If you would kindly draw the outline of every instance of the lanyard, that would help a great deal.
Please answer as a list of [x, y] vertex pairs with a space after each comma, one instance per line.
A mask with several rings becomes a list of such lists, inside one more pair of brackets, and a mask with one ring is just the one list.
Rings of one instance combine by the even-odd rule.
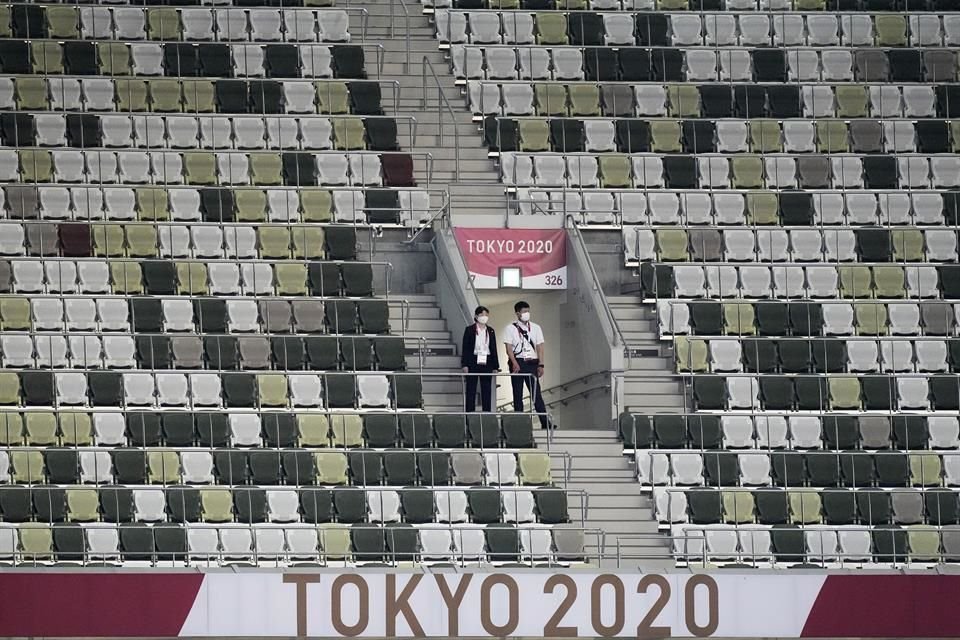
[[522, 327], [520, 322], [515, 322], [514, 325], [520, 338], [519, 351], [515, 345], [514, 350], [514, 355], [521, 355], [526, 349], [525, 343], [529, 345], [531, 352], [535, 353], [536, 351], [535, 347], [529, 335], [531, 327], [528, 321], [526, 330]]

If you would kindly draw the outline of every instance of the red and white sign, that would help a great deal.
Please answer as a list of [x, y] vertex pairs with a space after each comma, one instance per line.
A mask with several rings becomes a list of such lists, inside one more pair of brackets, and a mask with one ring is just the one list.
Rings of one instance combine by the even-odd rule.
[[504, 267], [521, 267], [522, 289], [566, 289], [567, 283], [566, 233], [563, 229], [510, 229], [488, 228], [455, 228], [454, 233], [465, 259], [467, 268], [474, 279], [474, 287], [481, 289], [495, 289], [499, 287], [499, 268]]
[[390, 573], [379, 572], [268, 570], [239, 572], [86, 570], [26, 572], [8, 569], [0, 573], [0, 636], [51, 637], [295, 636], [332, 637], [634, 637], [856, 637], [861, 638], [960, 637], [960, 611], [955, 602], [960, 589], [960, 576], [903, 574], [751, 573], [673, 574], [603, 573], [577, 570], [557, 571]]

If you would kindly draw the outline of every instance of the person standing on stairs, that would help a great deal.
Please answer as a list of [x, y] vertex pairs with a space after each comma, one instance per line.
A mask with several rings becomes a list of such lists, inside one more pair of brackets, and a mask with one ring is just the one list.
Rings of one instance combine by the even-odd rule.
[[495, 330], [487, 325], [490, 311], [484, 306], [477, 306], [474, 314], [475, 322], [465, 328], [462, 342], [461, 365], [464, 373], [481, 374], [465, 376], [465, 412], [476, 412], [476, 396], [479, 385], [481, 401], [481, 411], [492, 412], [492, 390], [494, 374], [500, 372]]
[[514, 411], [519, 412], [524, 411], [523, 400], [523, 392], [524, 384], [528, 388], [543, 430], [551, 427], [546, 413], [546, 409], [541, 392], [541, 380], [545, 370], [544, 355], [544, 339], [541, 327], [530, 321], [530, 305], [524, 301], [518, 301], [514, 307], [517, 320], [506, 327], [504, 331], [504, 340], [511, 373], [518, 374], [511, 377]]

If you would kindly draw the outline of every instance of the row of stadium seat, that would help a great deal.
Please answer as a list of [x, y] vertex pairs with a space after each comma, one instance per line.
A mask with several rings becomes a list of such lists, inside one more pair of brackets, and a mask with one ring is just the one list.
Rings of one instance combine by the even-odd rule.
[[[782, 223], [790, 228], [748, 228], [724, 227], [720, 229], [676, 228], [661, 227], [655, 230], [634, 228], [638, 236], [638, 259], [659, 261], [796, 262], [852, 262], [953, 262], [957, 260], [956, 231], [952, 229], [883, 228], [866, 228], [844, 229], [816, 227], [810, 211], [811, 194], [781, 193]], [[853, 194], [848, 194], [848, 205], [852, 211], [857, 202]], [[871, 193], [865, 199], [868, 208], [877, 203]], [[872, 223], [877, 224], [875, 211]]]
[[168, 112], [241, 114], [280, 114], [285, 113], [308, 114], [312, 113], [374, 115], [382, 115], [380, 82], [374, 81], [271, 81], [154, 79], [150, 80], [133, 79], [36, 77], [22, 76], [0, 77], [0, 109], [72, 111]]
[[[11, 236], [0, 243], [0, 255], [33, 255], [50, 256], [62, 253], [67, 256], [148, 257], [206, 257], [215, 258], [232, 257], [273, 259], [278, 258], [322, 258], [325, 254], [325, 234], [323, 228], [310, 226], [291, 227], [279, 225], [256, 227], [243, 225], [225, 228], [215, 224], [195, 224], [189, 227], [184, 225], [122, 224], [91, 225], [89, 230], [58, 229], [54, 223], [30, 223], [23, 225], [11, 222], [9, 228]], [[338, 202], [337, 221], [365, 221], [363, 193], [345, 191], [340, 194], [348, 196], [347, 207], [357, 207], [347, 218], [343, 202]], [[369, 211], [370, 221], [388, 222], [396, 219], [396, 210], [393, 214]], [[376, 207], [377, 201], [372, 192], [367, 194], [367, 202]], [[390, 205], [396, 206], [396, 200], [387, 200]], [[87, 239], [92, 239], [92, 244], [83, 243]]]
[[[885, 13], [870, 15], [862, 13], [760, 14], [745, 13], [741, 14], [700, 12], [691, 14], [651, 13], [628, 13], [554, 12], [536, 13], [485, 11], [464, 12], [440, 10], [434, 13], [437, 37], [441, 42], [487, 44], [503, 43], [600, 46], [604, 45], [685, 46], [857, 46], [954, 46], [960, 44], [960, 15], [908, 15]], [[279, 16], [275, 20], [274, 39], [280, 39]], [[169, 19], [175, 29], [177, 24], [174, 17]], [[141, 18], [138, 33], [143, 34]]]
[[312, 10], [308, 9], [185, 8], [163, 7], [147, 8], [127, 7], [51, 5], [46, 6], [24, 4], [0, 6], [0, 38], [56, 39], [175, 40], [197, 41], [214, 40], [239, 41], [315, 41], [350, 42], [348, 12], [341, 9]]
[[[661, 337], [693, 333], [699, 336], [731, 334], [771, 336], [810, 336], [831, 335], [830, 330], [839, 330], [841, 334], [853, 335], [853, 328], [846, 325], [858, 315], [847, 302], [832, 301], [802, 302], [725, 303], [705, 302], [690, 303], [674, 300], [658, 301], [659, 327]], [[887, 318], [890, 335], [915, 336], [946, 336], [954, 334], [956, 324], [960, 324], [960, 307], [950, 303], [925, 302], [921, 303], [871, 303], [863, 301], [856, 304], [861, 308], [860, 319], [865, 325], [873, 317], [875, 330], [880, 330], [878, 319]], [[884, 308], [871, 314], [865, 308], [870, 303]], [[840, 310], [829, 311], [835, 304]], [[825, 325], [829, 325], [829, 330], [825, 332]]]
[[[50, 182], [115, 184], [131, 184], [256, 185], [314, 186], [319, 184], [335, 186], [345, 185], [366, 186], [417, 186], [413, 174], [413, 158], [406, 153], [344, 152], [311, 153], [305, 152], [271, 153], [208, 152], [198, 151], [179, 153], [171, 151], [99, 151], [28, 149], [14, 150], [0, 150], [0, 182]], [[846, 159], [850, 173], [859, 169], [859, 157]], [[934, 157], [932, 161], [938, 168], [953, 159]], [[363, 146], [362, 137], [357, 139], [358, 149]], [[916, 173], [921, 173], [922, 167], [917, 166]], [[749, 176], [740, 181], [750, 181]]]
[[[27, 186], [0, 187], [0, 216], [21, 220], [41, 219], [56, 220], [166, 221], [183, 222], [215, 222], [312, 223], [307, 235], [314, 236], [335, 218], [354, 222], [363, 216], [357, 209], [358, 199], [353, 189], [321, 190], [307, 187], [291, 189], [221, 188], [211, 187], [199, 190], [188, 187], [151, 187]], [[360, 205], [373, 220], [384, 224], [400, 210], [403, 219], [423, 218], [430, 209], [430, 192], [417, 189], [364, 189]], [[228, 232], [228, 251], [234, 245], [247, 244], [250, 231]], [[302, 243], [303, 229], [294, 240]], [[335, 195], [342, 191], [350, 195]], [[928, 224], [941, 224], [940, 220]]]
[[835, 192], [813, 191], [802, 193], [791, 191], [721, 191], [709, 192], [691, 191], [595, 190], [565, 189], [559, 190], [528, 188], [517, 190], [517, 205], [521, 213], [530, 213], [534, 207], [545, 213], [568, 213], [576, 215], [582, 211], [587, 223], [623, 224], [623, 242], [628, 261], [638, 260], [638, 232], [645, 235], [643, 246], [647, 247], [650, 229], [633, 225], [766, 225], [835, 225], [864, 226], [910, 225], [915, 226], [957, 224], [960, 203], [955, 192], [879, 192], [861, 191]]
[[[724, 191], [711, 193], [656, 191], [647, 192], [621, 191], [557, 191], [529, 189], [524, 192], [534, 198], [560, 201], [579, 196], [585, 201], [603, 203], [601, 196], [614, 198], [624, 223], [639, 222], [654, 225], [686, 225], [695, 226], [716, 224], [722, 226], [764, 225], [798, 227], [813, 226], [942, 225], [957, 225], [959, 199], [955, 192], [927, 193], [916, 191], [911, 193], [856, 191], [827, 192], [823, 191]], [[632, 234], [651, 229], [624, 227], [625, 245], [635, 244]], [[781, 230], [770, 228], [774, 236], [805, 229]]]
[[677, 336], [673, 342], [677, 371], [714, 372], [806, 373], [814, 369], [827, 372], [896, 372], [900, 373], [960, 371], [960, 341], [894, 339], [888, 340], [848, 340], [756, 339], [748, 340], [724, 339], [700, 340]]
[[[62, 293], [109, 293], [112, 285], [113, 292], [127, 294], [142, 293], [166, 295], [240, 294], [273, 296], [341, 295], [339, 270], [319, 262], [234, 262], [184, 261], [175, 263], [161, 260], [138, 262], [126, 260], [101, 261], [31, 260], [12, 260], [12, 286], [15, 293], [57, 292]], [[372, 292], [370, 265], [363, 263], [344, 265], [355, 279], [357, 289], [343, 290], [357, 296], [369, 296]]]
[[861, 47], [865, 46], [898, 47], [954, 46], [960, 43], [960, 15], [951, 15], [846, 14], [826, 13], [752, 14], [706, 13], [683, 14], [655, 13], [529, 13], [486, 11], [438, 11], [434, 14], [438, 40], [443, 43], [502, 44], [538, 44], [590, 46], [699, 46], [727, 47], [732, 46], [800, 46]]
[[413, 485], [420, 480], [429, 485], [457, 484], [528, 485], [546, 485], [552, 482], [549, 456], [544, 453], [493, 453], [465, 452], [450, 454], [443, 452], [390, 451], [383, 453], [366, 450], [354, 450], [350, 452], [293, 450], [258, 450], [177, 451], [154, 449], [75, 450], [51, 448], [41, 449], [0, 449], [0, 476], [20, 484], [76, 484], [82, 482], [134, 484], [241, 484], [249, 480], [255, 484], [305, 484], [374, 486], [384, 484], [399, 486]]
[[279, 116], [263, 118], [259, 117], [193, 116], [101, 116], [90, 114], [40, 114], [19, 113], [13, 116], [0, 117], [0, 135], [4, 146], [24, 148], [32, 146], [96, 148], [103, 147], [124, 149], [129, 147], [187, 149], [258, 149], [351, 150], [368, 148], [372, 150], [391, 151], [399, 149], [396, 119], [384, 117], [345, 117], [335, 118]]
[[[394, 224], [430, 218], [430, 195], [427, 191], [411, 189], [326, 189], [270, 190], [173, 189], [168, 191], [78, 187], [50, 187], [38, 191], [36, 187], [7, 187], [10, 216], [12, 236], [2, 252], [7, 255], [25, 255], [22, 245], [26, 239], [28, 255], [49, 255], [58, 253], [60, 247], [69, 255], [85, 256], [92, 255], [155, 255], [158, 235], [164, 235], [162, 253], [174, 252], [170, 255], [189, 255], [190, 236], [203, 237], [204, 250], [229, 257], [288, 257], [292, 246], [293, 256], [316, 258], [326, 255], [327, 248], [325, 223]], [[90, 230], [57, 230], [55, 222], [34, 222], [19, 226], [15, 221], [41, 218], [52, 221], [75, 219], [89, 223], [104, 218], [104, 212], [109, 220], [124, 221], [130, 224], [90, 224]], [[154, 220], [169, 220], [172, 215], [174, 222], [213, 223], [192, 225], [193, 231], [177, 224], [153, 226]], [[219, 223], [260, 222], [260, 227], [241, 225], [218, 228]], [[136, 200], [140, 202], [140, 225], [132, 222], [137, 216]], [[155, 236], [151, 249], [145, 244], [150, 236]], [[214, 250], [212, 242], [225, 251]], [[92, 238], [92, 245], [82, 241]]]
[[[922, 55], [917, 51], [858, 50], [852, 59], [849, 51], [826, 49], [786, 50], [786, 78], [777, 60], [771, 64], [762, 54], [769, 50], [748, 51], [731, 49], [718, 52], [706, 50], [687, 50], [686, 55], [673, 49], [672, 67], [668, 67], [661, 50], [618, 48], [565, 48], [478, 46], [452, 45], [450, 53], [454, 74], [461, 83], [464, 79], [515, 80], [582, 80], [610, 82], [615, 81], [694, 81], [749, 82], [755, 78], [767, 82], [864, 81], [920, 82], [924, 77], [928, 82], [951, 83], [957, 78], [957, 64], [954, 51], [928, 48]], [[796, 104], [773, 104], [784, 114], [797, 110]], [[619, 94], [620, 110], [630, 107], [629, 95]], [[785, 88], [774, 94], [779, 99], [789, 99], [791, 92]], [[721, 103], [704, 107], [719, 110], [730, 109]], [[652, 96], [642, 108], [657, 108]], [[720, 92], [723, 87], [708, 87], [707, 92]], [[763, 115], [755, 110], [748, 115]], [[637, 94], [646, 97], [646, 91]]]
[[[813, 84], [778, 86], [727, 84], [678, 85], [646, 84], [631, 87], [623, 84], [569, 83], [502, 83], [476, 81], [467, 84], [471, 107], [475, 114], [492, 114], [557, 116], [668, 116], [689, 119], [765, 118], [787, 119], [796, 117], [853, 119], [907, 116], [911, 118], [955, 117], [960, 115], [960, 93], [951, 85], [829, 85]], [[718, 122], [713, 128], [728, 141], [723, 144], [736, 148], [748, 142], [734, 143], [745, 122]], [[630, 133], [641, 145], [646, 138], [638, 133]], [[504, 124], [508, 135], [510, 124]]]
[[[905, 491], [889, 491], [870, 489], [837, 489], [820, 492], [759, 490], [752, 492], [733, 490], [716, 491], [704, 490], [678, 491], [654, 489], [657, 517], [662, 526], [676, 523], [719, 524], [793, 524], [812, 525], [821, 521], [831, 526], [894, 524], [908, 525], [929, 523], [937, 526], [957, 524], [957, 492], [949, 490]], [[823, 501], [820, 508], [814, 506], [817, 500]]]
[[367, 521], [424, 524], [433, 522], [490, 524], [500, 522], [559, 524], [569, 522], [566, 494], [562, 489], [542, 488], [535, 491], [508, 488], [459, 490], [436, 487], [361, 490], [345, 489], [332, 490], [283, 488], [265, 489], [257, 487], [211, 488], [182, 487], [144, 488], [102, 486], [60, 488], [38, 487], [0, 487], [0, 516], [3, 522], [113, 522], [197, 522], [288, 523], [295, 522], [324, 523], [335, 521], [352, 524]]
[[[876, 49], [863, 49], [856, 52], [833, 48], [818, 50], [726, 50], [719, 52], [708, 50], [605, 48], [601, 47], [582, 50], [574, 48], [535, 48], [519, 49], [489, 46], [458, 48], [451, 52], [455, 75], [459, 78], [483, 78], [482, 65], [486, 66], [486, 75], [491, 79], [511, 80], [517, 77], [517, 58], [521, 78], [550, 79], [550, 69], [556, 80], [625, 81], [664, 81], [781, 82], [794, 81], [920, 82], [925, 68], [927, 81], [952, 82], [955, 78], [955, 56], [951, 51], [929, 50], [922, 59], [919, 51], [887, 51]], [[744, 115], [763, 115], [758, 110]]]
[[869, 410], [913, 410], [956, 411], [960, 406], [960, 378], [952, 375], [927, 375], [904, 376], [863, 375], [858, 377], [847, 375], [798, 375], [728, 376], [700, 374], [691, 376], [692, 400], [695, 410], [803, 410], [810, 411], [833, 410], [852, 411]]
[[584, 530], [577, 528], [540, 527], [535, 525], [515, 526], [431, 526], [408, 527], [367, 525], [310, 527], [242, 526], [225, 527], [168, 525], [107, 527], [101, 526], [22, 524], [16, 527], [0, 527], [0, 561], [14, 559], [20, 564], [76, 564], [86, 559], [101, 566], [121, 561], [135, 565], [182, 566], [186, 563], [194, 566], [283, 564], [323, 566], [328, 563], [343, 566], [418, 561], [428, 563], [456, 564], [487, 562], [549, 566], [584, 560]]
[[782, 151], [829, 154], [855, 152], [886, 153], [942, 153], [960, 149], [960, 122], [937, 120], [856, 120], [850, 121], [826, 119], [729, 121], [685, 120], [656, 120], [536, 118], [498, 119], [485, 121], [485, 137], [493, 148], [501, 151], [608, 152], [706, 153], [729, 152], [777, 153]]
[[[0, 413], [0, 443], [10, 446], [71, 446], [86, 447], [90, 445], [152, 447], [162, 445], [176, 447], [326, 447], [347, 448], [364, 447], [393, 449], [399, 445], [413, 449], [437, 446], [449, 449], [462, 449], [468, 446], [483, 449], [498, 448], [526, 449], [535, 447], [530, 415], [521, 413], [489, 414], [432, 414], [416, 412], [387, 413], [365, 412], [358, 414], [336, 412], [329, 414], [268, 411], [260, 412], [188, 412], [169, 410], [158, 412], [131, 411], [126, 413], [101, 411], [87, 413], [73, 409], [56, 413], [40, 410]], [[460, 467], [460, 477], [469, 475], [466, 467]]]
[[18, 373], [0, 372], [0, 404], [34, 406], [80, 406], [123, 407], [158, 406], [251, 408], [255, 407], [420, 408], [423, 402], [420, 376], [416, 374], [359, 373], [345, 372], [314, 374], [298, 374], [237, 372], [176, 374], [140, 371], [121, 373], [116, 371], [62, 372], [31, 370]]
[[810, 568], [836, 568], [913, 563], [921, 565], [956, 561], [960, 556], [960, 528], [949, 526], [938, 528], [919, 525], [906, 527], [880, 526], [869, 528], [857, 526], [823, 528], [818, 526], [796, 527], [788, 526], [758, 527], [703, 526], [681, 525], [670, 529], [677, 537], [673, 546], [674, 553], [682, 565], [695, 565], [704, 561], [723, 564], [730, 563], [745, 566], [791, 566]]
[[[950, 297], [956, 285], [948, 282], [947, 277], [954, 271], [931, 266], [926, 267], [885, 265], [881, 266], [835, 266], [831, 265], [774, 267], [759, 265], [738, 267], [733, 265], [717, 266], [676, 265], [671, 268], [670, 281], [656, 283], [655, 295], [659, 298], [737, 298], [741, 297], [818, 298], [880, 298], [885, 299]], [[887, 323], [887, 310], [883, 305], [858, 306], [859, 311], [848, 313], [843, 306], [832, 307], [831, 316], [839, 326], [844, 326], [844, 318], [856, 314], [863, 317], [862, 323], [869, 327], [868, 316], [873, 316], [872, 322], [882, 334]], [[751, 303], [733, 304], [727, 312], [737, 317], [735, 321], [745, 334], [753, 333], [755, 315]], [[915, 314], [904, 306], [908, 326]], [[730, 325], [735, 326], [732, 316]]]
[[[956, 486], [960, 483], [960, 457], [951, 453], [916, 453], [882, 452], [874, 454], [866, 452], [796, 452], [782, 453], [690, 452], [636, 449], [637, 472], [641, 483], [648, 485], [715, 486], [763, 486], [772, 484], [789, 487], [834, 487], [838, 486], [855, 487], [885, 486], [890, 487], [915, 486], [919, 487]], [[819, 509], [812, 511], [819, 517]], [[816, 493], [803, 494], [816, 497]]]
[[[11, 74], [65, 74], [87, 76], [162, 76], [227, 78], [260, 77], [283, 78], [317, 78], [332, 77], [354, 79], [366, 78], [363, 47], [359, 45], [343, 45], [277, 44], [267, 45], [251, 44], [131, 43], [108, 41], [95, 42], [85, 41], [36, 41], [35, 45], [23, 40], [0, 40], [0, 72]], [[33, 49], [42, 51], [40, 58]]]
[[960, 449], [960, 421], [957, 416], [891, 415], [788, 416], [700, 415], [649, 415], [624, 412], [619, 416], [618, 429], [626, 450], [655, 448], [678, 449], [689, 447], [695, 449], [812, 449], [849, 450], [862, 448], [868, 450], [905, 449]]
[[[0, 298], [0, 323], [4, 331], [131, 332], [139, 334], [167, 332], [181, 336], [192, 333], [315, 334], [328, 332], [338, 334], [384, 334], [390, 332], [388, 300], [322, 300], [315, 297], [309, 300], [271, 300], [244, 298], [196, 301], [183, 298], [112, 298], [32, 296], [29, 300], [21, 296]], [[239, 341], [211, 337], [210, 353], [235, 353], [240, 342], [243, 360], [258, 361], [259, 341]], [[10, 333], [9, 337], [16, 340], [17, 334]], [[224, 357], [221, 364], [231, 360]], [[311, 344], [310, 350], [318, 348]]]
[[842, 12], [863, 11], [872, 12], [907, 11], [911, 13], [928, 11], [941, 12], [957, 11], [960, 7], [955, 0], [445, 0], [444, 0], [420, 0], [425, 13], [433, 13], [435, 8], [483, 9], [506, 10], [522, 8], [540, 11], [551, 10], [578, 11], [588, 9], [606, 11], [717, 11], [819, 11]]
[[[960, 187], [960, 157], [954, 154], [932, 155], [797, 155], [733, 155], [729, 157], [710, 155], [597, 155], [503, 153], [500, 157], [501, 180], [508, 186], [586, 187], [698, 189], [734, 188], [745, 189], [763, 188], [774, 189], [915, 189]], [[331, 161], [325, 156], [317, 156], [321, 182], [330, 179], [335, 184], [346, 184], [346, 157]], [[221, 183], [237, 180], [245, 185], [248, 180], [243, 156], [240, 161], [222, 160], [241, 173], [220, 174]], [[24, 182], [43, 181], [43, 177], [24, 164]], [[197, 180], [215, 181], [211, 166]], [[165, 176], [168, 182], [181, 180], [175, 168]], [[328, 164], [339, 163], [333, 175], [328, 178]], [[9, 170], [7, 179], [15, 179], [15, 171]], [[188, 164], [187, 181], [191, 180]]]
[[135, 336], [58, 336], [38, 335], [34, 337], [9, 333], [0, 337], [0, 349], [3, 353], [3, 366], [7, 368], [106, 368], [249, 370], [275, 369], [280, 370], [329, 370], [366, 371], [373, 370], [392, 371], [406, 369], [403, 337], [349, 338], [317, 337], [313, 338], [275, 337], [271, 339], [251, 337], [231, 338], [207, 338], [205, 342], [199, 337], [185, 336], [171, 337], [139, 334]]

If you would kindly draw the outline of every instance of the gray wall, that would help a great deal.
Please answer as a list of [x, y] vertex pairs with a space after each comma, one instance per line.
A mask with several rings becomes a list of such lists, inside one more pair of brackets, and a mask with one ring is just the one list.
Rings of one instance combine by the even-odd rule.
[[[370, 259], [371, 242], [374, 250], [372, 259], [376, 262], [389, 262], [392, 266], [390, 290], [392, 294], [403, 294], [424, 293], [424, 285], [433, 282], [436, 278], [436, 262], [429, 245], [433, 233], [428, 231], [421, 234], [413, 244], [407, 244], [408, 234], [406, 230], [394, 229], [384, 229], [382, 236], [371, 239], [368, 234], [360, 234], [360, 251], [358, 255], [359, 259]], [[384, 269], [374, 268], [374, 284], [377, 290], [382, 290]]]
[[582, 234], [589, 253], [605, 294], [611, 296], [634, 294], [639, 292], [640, 282], [637, 269], [625, 269], [622, 236], [620, 231], [592, 229], [586, 231]]

